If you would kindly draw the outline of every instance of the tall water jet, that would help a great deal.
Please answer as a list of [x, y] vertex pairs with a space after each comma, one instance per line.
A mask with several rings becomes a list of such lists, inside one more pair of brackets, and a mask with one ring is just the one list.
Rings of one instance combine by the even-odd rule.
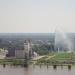
[[72, 52], [73, 51], [72, 42], [71, 41], [65, 32], [63, 32], [61, 28], [56, 28], [55, 33], [55, 51], [60, 52]]

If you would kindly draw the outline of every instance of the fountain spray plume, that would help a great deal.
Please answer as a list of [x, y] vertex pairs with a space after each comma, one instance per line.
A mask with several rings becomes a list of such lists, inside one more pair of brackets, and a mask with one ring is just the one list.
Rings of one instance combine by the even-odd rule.
[[71, 41], [68, 37], [66, 33], [62, 30], [62, 26], [61, 28], [57, 27], [56, 26], [55, 33], [55, 51], [62, 52], [72, 52], [73, 51], [73, 47], [71, 46], [73, 46]]

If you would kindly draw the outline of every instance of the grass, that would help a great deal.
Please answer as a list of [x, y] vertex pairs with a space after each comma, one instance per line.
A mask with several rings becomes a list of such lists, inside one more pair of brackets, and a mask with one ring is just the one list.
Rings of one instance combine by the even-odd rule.
[[69, 60], [72, 59], [72, 53], [58, 53], [54, 55], [56, 56], [55, 57], [48, 59], [51, 60], [57, 60], [55, 61], [63, 60], [61, 61], [65, 60]]
[[[75, 63], [75, 54], [73, 53], [50, 53], [47, 55], [44, 56], [46, 57], [43, 57], [37, 60], [36, 64], [60, 64], [64, 62], [68, 62], [67, 63], [71, 61], [74, 61]], [[24, 64], [26, 62], [24, 60], [18, 59], [9, 59], [11, 60], [7, 59], [3, 59], [5, 60], [0, 60], [0, 64], [5, 64], [3, 63], [8, 64], [13, 65], [11, 64], [17, 65]], [[30, 62], [29, 64], [33, 63], [31, 62], [32, 60], [27, 61]]]
[[24, 63], [24, 61], [17, 59], [8, 59], [10, 60], [6, 59], [0, 59], [0, 64], [4, 64], [11, 65], [19, 65]]
[[45, 57], [38, 60], [36, 64], [42, 63], [40, 64], [44, 63], [42, 64], [47, 64], [60, 63], [67, 62], [67, 63], [71, 61], [75, 61], [74, 58], [75, 60], [75, 54], [73, 53], [52, 53], [54, 54], [50, 54]]

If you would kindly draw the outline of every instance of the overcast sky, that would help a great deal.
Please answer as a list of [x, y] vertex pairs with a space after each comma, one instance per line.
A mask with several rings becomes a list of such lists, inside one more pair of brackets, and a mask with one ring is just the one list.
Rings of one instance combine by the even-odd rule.
[[61, 30], [63, 28], [64, 31], [69, 32], [75, 32], [75, 0], [0, 0], [0, 31], [1, 33], [5, 32], [9, 33], [8, 32], [12, 33], [17, 32], [34, 33], [45, 33], [54, 32], [56, 28], [60, 27]]

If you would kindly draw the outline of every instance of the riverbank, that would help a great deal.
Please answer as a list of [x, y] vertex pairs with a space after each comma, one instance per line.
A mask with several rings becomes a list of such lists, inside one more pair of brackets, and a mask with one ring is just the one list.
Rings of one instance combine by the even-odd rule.
[[50, 65], [54, 65], [54, 64], [58, 65], [69, 64], [75, 65], [75, 53], [54, 53], [52, 54], [46, 55], [46, 56], [38, 60], [37, 60], [36, 64], [38, 65], [39, 64]]
[[8, 59], [0, 59], [0, 64], [3, 65], [3, 64], [10, 65], [26, 65], [24, 64], [31, 65], [59, 65], [57, 66], [61, 65], [59, 66], [64, 65], [75, 65], [75, 53], [49, 53], [51, 54], [47, 55], [40, 56], [34, 59], [24, 60], [26, 59], [18, 59], [14, 58]]

